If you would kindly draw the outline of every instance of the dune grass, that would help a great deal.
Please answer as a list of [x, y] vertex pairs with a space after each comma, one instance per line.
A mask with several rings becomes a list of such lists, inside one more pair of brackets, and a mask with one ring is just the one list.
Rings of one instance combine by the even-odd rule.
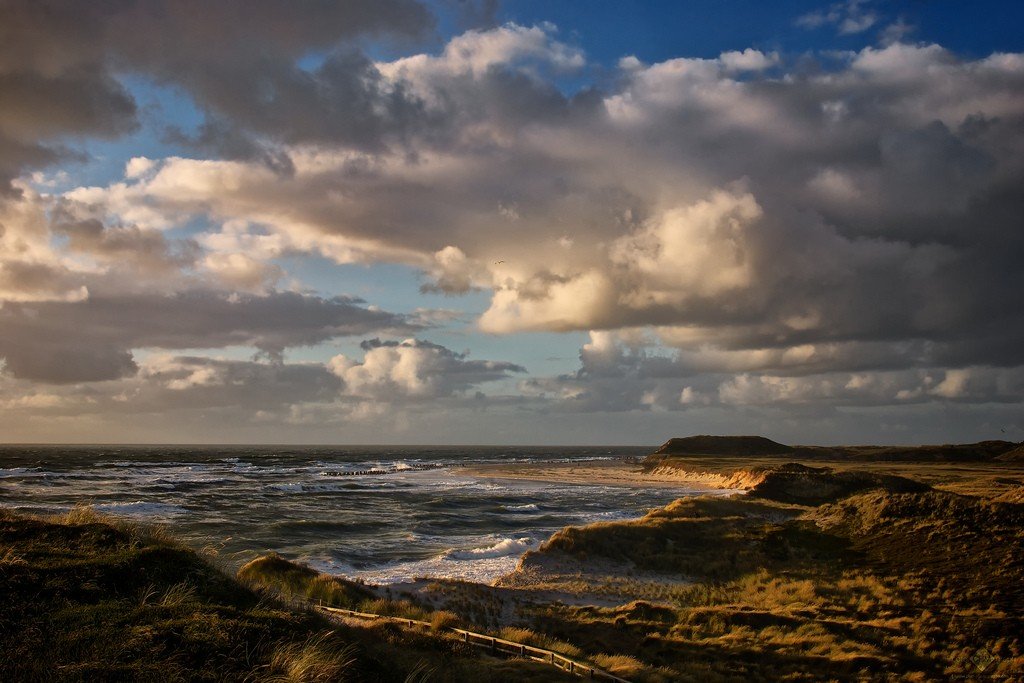
[[[310, 681], [478, 681], [566, 680], [564, 675], [540, 664], [485, 658], [454, 640], [426, 633], [414, 634], [385, 624], [359, 628], [333, 623], [316, 614], [292, 606], [257, 585], [251, 576], [234, 579], [176, 540], [165, 530], [106, 517], [84, 508], [53, 518], [25, 517], [0, 508], [0, 681]], [[314, 596], [336, 603], [368, 600], [369, 593], [355, 585], [314, 576], [302, 589], [303, 597]]]
[[[520, 569], [494, 587], [453, 580], [429, 581], [415, 597], [398, 599], [364, 584], [324, 575], [273, 554], [254, 560], [230, 577], [160, 529], [113, 520], [82, 509], [51, 519], [25, 518], [0, 510], [0, 598], [7, 609], [0, 618], [0, 680], [489, 681], [566, 680], [566, 675], [542, 664], [484, 657], [443, 633], [448, 626], [466, 627], [584, 659], [636, 682], [767, 680], [1024, 680], [1024, 504], [1017, 502], [1020, 477], [1009, 470], [986, 471], [968, 482], [930, 464], [923, 471], [946, 491], [910, 483], [891, 465], [877, 477], [858, 463], [856, 476], [786, 465], [760, 496], [684, 498], [635, 520], [562, 529], [520, 563]], [[355, 626], [332, 623], [294, 606], [307, 601], [430, 622], [432, 628], [413, 631], [388, 621]], [[988, 497], [961, 494], [982, 490]]]
[[507, 585], [550, 593], [613, 584], [622, 596], [648, 596], [616, 606], [537, 603], [524, 615], [535, 631], [572, 643], [597, 664], [636, 681], [819, 680], [1020, 680], [1024, 675], [1024, 505], [934, 490], [907, 491], [904, 481], [858, 476], [857, 481], [881, 482], [881, 486], [849, 497], [840, 490], [832, 501], [818, 507], [745, 497], [681, 499], [638, 520], [563, 529], [523, 562]]
[[[1024, 505], [1013, 504], [1014, 478], [989, 472], [969, 483], [951, 479], [952, 470], [926, 466], [935, 480], [962, 490], [991, 490], [991, 499], [931, 489], [892, 467], [877, 473], [858, 465], [854, 475], [828, 468], [774, 464], [757, 496], [685, 498], [635, 520], [564, 528], [522, 560], [519, 571], [493, 588], [459, 581], [435, 581], [424, 591], [467, 626], [583, 659], [637, 682], [764, 680], [890, 680], [923, 681], [982, 678], [1020, 679], [1024, 674], [1024, 621], [1020, 608], [1024, 601]], [[455, 618], [406, 601], [379, 600], [372, 604], [348, 596], [348, 607], [443, 622]], [[299, 594], [318, 579], [308, 574]], [[515, 593], [536, 598], [516, 603]], [[564, 605], [561, 595], [577, 598]]]

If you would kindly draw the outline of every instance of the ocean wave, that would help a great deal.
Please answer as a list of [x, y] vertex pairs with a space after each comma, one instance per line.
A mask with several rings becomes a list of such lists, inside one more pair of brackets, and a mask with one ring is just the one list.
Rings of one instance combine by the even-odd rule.
[[347, 482], [329, 483], [297, 482], [280, 482], [263, 486], [265, 490], [276, 491], [286, 493], [321, 493], [346, 491], [356, 487], [355, 485]]
[[146, 501], [133, 501], [129, 502], [118, 502], [95, 504], [91, 506], [96, 511], [109, 514], [122, 516], [159, 517], [168, 517], [186, 514], [187, 510], [180, 506], [172, 504]]
[[490, 546], [466, 550], [452, 549], [445, 552], [443, 558], [451, 560], [475, 560], [513, 556], [517, 556], [531, 549], [536, 543], [533, 539], [526, 537], [521, 538], [512, 538], [504, 539]]
[[178, 461], [167, 461], [149, 460], [147, 461], [104, 461], [95, 463], [93, 468], [105, 468], [109, 467], [126, 468], [140, 468], [140, 469], [181, 467], [200, 466], [211, 466], [203, 464]]
[[[148, 449], [124, 448], [118, 452], [85, 450], [71, 458], [40, 460], [48, 452], [18, 451], [19, 459], [0, 462], [0, 504], [34, 503], [33, 512], [61, 512], [78, 503], [99, 502], [97, 509], [138, 519], [174, 523], [177, 533], [202, 543], [231, 539], [229, 551], [261, 553], [271, 548], [288, 556], [316, 558], [318, 566], [375, 582], [389, 583], [419, 576], [448, 577], [487, 582], [514, 570], [519, 557], [552, 532], [568, 524], [641, 516], [648, 509], [679, 496], [675, 490], [631, 489], [561, 482], [480, 479], [457, 468], [482, 461], [540, 463], [577, 451], [570, 449], [526, 455], [531, 449], [296, 449], [279, 452], [268, 449], [221, 451], [182, 448]], [[331, 477], [325, 471], [388, 470], [388, 475]], [[590, 456], [603, 455], [603, 449], [588, 452]]]
[[175, 490], [176, 486], [175, 484], [167, 482], [155, 482], [153, 483], [145, 484], [139, 487], [139, 490], [146, 491], [164, 491]]
[[0, 478], [8, 478], [30, 476], [45, 476], [49, 473], [42, 473], [40, 467], [15, 467], [13, 468], [0, 468]]
[[533, 511], [537, 511], [540, 509], [536, 503], [526, 503], [528, 504], [506, 505], [501, 506], [504, 510], [509, 511], [520, 512]]

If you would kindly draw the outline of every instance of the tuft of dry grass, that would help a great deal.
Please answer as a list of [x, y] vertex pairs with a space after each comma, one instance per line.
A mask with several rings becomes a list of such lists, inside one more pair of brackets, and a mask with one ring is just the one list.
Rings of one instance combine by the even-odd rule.
[[583, 656], [582, 650], [570, 643], [556, 639], [549, 635], [526, 628], [506, 626], [497, 631], [500, 638], [514, 642], [554, 651], [569, 657], [575, 658]]
[[267, 683], [340, 683], [355, 679], [354, 665], [358, 662], [356, 645], [339, 640], [333, 631], [329, 631], [310, 636], [302, 643], [289, 643], [279, 646], [273, 651], [267, 670], [260, 678]]
[[457, 614], [449, 611], [440, 610], [434, 612], [430, 620], [431, 630], [434, 632], [442, 632], [448, 629], [461, 627], [461, 620]]
[[178, 607], [197, 601], [197, 592], [195, 586], [186, 581], [169, 586], [162, 594], [158, 602], [161, 607], [172, 608]]

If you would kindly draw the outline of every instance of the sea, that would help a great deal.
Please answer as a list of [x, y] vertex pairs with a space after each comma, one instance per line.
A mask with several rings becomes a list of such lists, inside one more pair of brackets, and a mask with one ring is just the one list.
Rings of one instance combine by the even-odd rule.
[[190, 546], [216, 554], [220, 562], [232, 568], [271, 550], [329, 573], [386, 585], [422, 577], [444, 577], [489, 582], [514, 569], [520, 556], [564, 526], [638, 517], [681, 496], [705, 491], [528, 481], [471, 476], [460, 471], [466, 466], [521, 463], [585, 462], [642, 457], [650, 448], [620, 447], [458, 447], [100, 446], [0, 446], [0, 506], [32, 514], [52, 514], [86, 504], [104, 513], [167, 526]]

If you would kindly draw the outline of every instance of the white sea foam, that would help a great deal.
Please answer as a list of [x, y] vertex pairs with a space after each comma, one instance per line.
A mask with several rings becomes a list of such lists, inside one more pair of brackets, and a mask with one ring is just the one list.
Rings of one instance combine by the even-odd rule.
[[526, 537], [522, 538], [507, 538], [489, 546], [466, 550], [452, 549], [445, 552], [444, 558], [451, 560], [474, 560], [512, 556], [517, 557], [537, 544], [533, 539]]
[[8, 478], [30, 476], [45, 476], [46, 473], [41, 473], [39, 468], [15, 467], [13, 468], [0, 468], [0, 478]]
[[[363, 570], [355, 569], [349, 564], [322, 556], [305, 558], [310, 565], [321, 571], [339, 574], [355, 579], [361, 579], [375, 584], [386, 585], [413, 581], [418, 578], [450, 578], [482, 583], [489, 583], [502, 576], [514, 571], [521, 554], [538, 546], [540, 541], [528, 537], [506, 538], [489, 543], [495, 538], [480, 538], [479, 543], [488, 543], [474, 548], [450, 549], [432, 558], [406, 562], [395, 562], [376, 568]], [[438, 537], [425, 537], [421, 540]]]
[[508, 505], [502, 506], [505, 510], [510, 511], [522, 512], [525, 511], [538, 511], [539, 509], [538, 505], [534, 503], [529, 503], [525, 504], [513, 505]]
[[347, 490], [353, 487], [354, 483], [345, 482], [331, 483], [297, 482], [280, 482], [282, 483], [267, 484], [264, 488], [268, 490], [290, 493], [314, 493], [335, 492]]

